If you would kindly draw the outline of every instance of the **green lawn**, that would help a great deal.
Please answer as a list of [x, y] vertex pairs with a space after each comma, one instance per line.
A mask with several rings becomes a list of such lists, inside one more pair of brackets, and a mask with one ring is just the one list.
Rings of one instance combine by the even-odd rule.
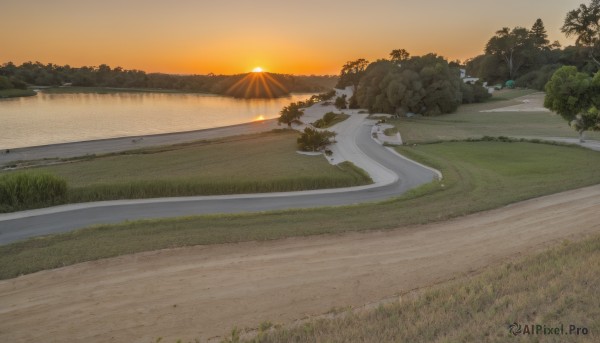
[[23, 90], [21, 89], [6, 89], [4, 90], [0, 90], [0, 98], [7, 98], [22, 97], [35, 96], [36, 92], [32, 90], [28, 89]]
[[200, 195], [231, 194], [303, 190], [364, 185], [372, 182], [367, 174], [350, 163], [333, 166], [320, 156], [307, 156], [296, 153], [296, 132], [280, 130], [274, 132], [243, 136], [237, 136], [210, 141], [204, 141], [179, 145], [145, 149], [96, 157], [85, 157], [80, 160], [72, 160], [56, 165], [29, 169], [56, 175], [66, 180], [68, 186], [67, 203], [102, 200]]
[[442, 171], [445, 179], [418, 188], [397, 199], [380, 203], [341, 207], [229, 215], [215, 215], [133, 222], [102, 226], [0, 246], [0, 278], [4, 279], [27, 273], [101, 258], [172, 247], [258, 240], [268, 240], [286, 237], [375, 229], [386, 229], [441, 220], [498, 207], [521, 200], [600, 183], [600, 153], [576, 147], [528, 143], [493, 142], [459, 142], [398, 147], [399, 152]]
[[[514, 90], [494, 97], [497, 101], [475, 104], [463, 105], [455, 113], [434, 117], [420, 117], [393, 119], [387, 119], [386, 122], [395, 126], [400, 132], [405, 143], [413, 143], [472, 138], [487, 136], [511, 136], [569, 137], [578, 138], [577, 132], [568, 126], [568, 123], [556, 114], [540, 112], [481, 112], [479, 111], [520, 104], [514, 100], [506, 100], [518, 96], [528, 94], [527, 90]], [[600, 132], [587, 132], [586, 138], [600, 140]], [[389, 134], [396, 133], [390, 129]]]
[[[600, 235], [574, 244], [566, 242], [561, 246], [521, 259], [516, 262], [488, 268], [476, 276], [429, 288], [414, 297], [404, 297], [404, 301], [380, 306], [375, 309], [352, 313], [348, 312], [335, 318], [314, 320], [292, 327], [278, 327], [268, 332], [271, 323], [265, 322], [254, 339], [241, 341], [259, 343], [282, 342], [446, 342], [598, 342], [600, 337], [600, 253]], [[569, 332], [569, 324], [589, 330], [587, 335], [544, 335], [527, 335], [513, 336], [507, 327], [514, 322], [522, 325], [535, 324], [557, 327], [564, 325], [564, 332]], [[233, 333], [224, 342], [239, 341]]]

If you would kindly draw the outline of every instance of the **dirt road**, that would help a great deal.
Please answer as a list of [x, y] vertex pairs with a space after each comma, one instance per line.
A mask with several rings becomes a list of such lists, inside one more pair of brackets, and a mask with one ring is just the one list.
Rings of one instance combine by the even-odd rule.
[[164, 342], [210, 338], [227, 332], [233, 327], [256, 326], [266, 319], [275, 323], [285, 323], [308, 316], [326, 312], [334, 307], [365, 304], [403, 292], [449, 279], [516, 256], [535, 251], [564, 239], [578, 239], [592, 233], [600, 233], [600, 185], [536, 199], [442, 223], [397, 229], [392, 231], [358, 233], [176, 249], [137, 254], [76, 265], [56, 270], [40, 272], [10, 280], [0, 281], [0, 342], [44, 342], [82, 341], [89, 342], [151, 342], [162, 336]]

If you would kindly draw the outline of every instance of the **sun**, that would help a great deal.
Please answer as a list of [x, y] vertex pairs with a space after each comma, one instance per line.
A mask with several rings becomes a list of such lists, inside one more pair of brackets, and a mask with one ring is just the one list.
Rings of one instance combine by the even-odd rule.
[[256, 73], [260, 73], [264, 71], [263, 70], [261, 67], [257, 67], [253, 69], [252, 72]]

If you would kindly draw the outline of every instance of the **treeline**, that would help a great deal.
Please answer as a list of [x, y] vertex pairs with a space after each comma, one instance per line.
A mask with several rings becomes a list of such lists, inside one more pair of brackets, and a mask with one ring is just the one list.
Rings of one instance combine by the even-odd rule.
[[370, 64], [364, 59], [349, 62], [343, 67], [337, 87], [342, 88], [352, 86], [355, 92], [349, 101], [350, 108], [367, 108], [371, 113], [378, 112], [402, 115], [410, 113], [431, 116], [454, 112], [460, 104], [484, 101], [491, 96], [481, 84], [466, 84], [461, 80], [459, 65], [450, 63], [442, 57], [435, 54], [430, 54], [423, 56], [410, 57], [409, 53], [402, 49], [392, 51], [389, 60], [379, 60]]
[[27, 89], [27, 85], [23, 82], [13, 78], [12, 80], [5, 76], [0, 75], [0, 90], [15, 89], [23, 89], [21, 90]]
[[[141, 88], [162, 89], [221, 94], [225, 94], [238, 81], [249, 74], [227, 75], [179, 75], [156, 73], [148, 73], [138, 70], [127, 70], [120, 67], [112, 68], [108, 65], [76, 67], [70, 67], [69, 65], [43, 64], [39, 62], [26, 62], [18, 66], [9, 61], [0, 67], [0, 76], [4, 76], [12, 83], [41, 86], [58, 86], [69, 84], [73, 86], [90, 87]], [[285, 91], [277, 90], [277, 96], [287, 95], [291, 92], [318, 92], [331, 89], [337, 82], [337, 76], [321, 75], [299, 76], [284, 74], [268, 74], [275, 84]]]
[[543, 21], [539, 19], [528, 29], [521, 27], [510, 28], [505, 27], [495, 33], [486, 44], [483, 54], [467, 61], [466, 68], [468, 73], [492, 84], [503, 84], [509, 80], [514, 80], [517, 87], [524, 87], [542, 90], [553, 74], [562, 66], [575, 66], [578, 70], [591, 75], [600, 69], [600, 25], [600, 0], [592, 0], [589, 5], [582, 4], [578, 8], [567, 13], [561, 30], [568, 37], [576, 37], [576, 45], [564, 48], [557, 42], [550, 43]]

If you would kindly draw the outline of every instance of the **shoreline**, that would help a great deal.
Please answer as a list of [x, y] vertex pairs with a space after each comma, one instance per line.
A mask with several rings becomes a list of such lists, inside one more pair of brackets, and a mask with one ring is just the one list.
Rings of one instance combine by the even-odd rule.
[[264, 132], [280, 128], [275, 118], [265, 120], [197, 130], [132, 136], [128, 136], [81, 141], [5, 149], [0, 151], [0, 167], [12, 162], [24, 160], [34, 160], [50, 158], [67, 158], [97, 154], [117, 152], [156, 146], [178, 144], [198, 140], [208, 140], [231, 136]]

